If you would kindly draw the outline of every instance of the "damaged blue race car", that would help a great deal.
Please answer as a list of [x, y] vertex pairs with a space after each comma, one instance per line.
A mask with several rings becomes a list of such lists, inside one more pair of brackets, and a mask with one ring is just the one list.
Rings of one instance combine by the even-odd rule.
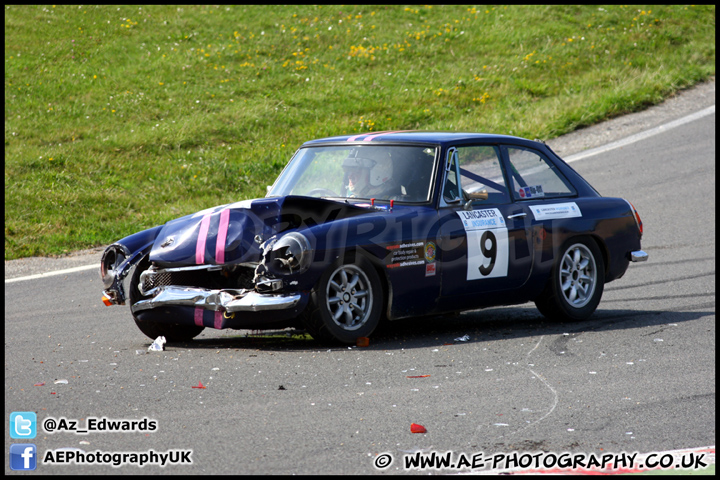
[[371, 334], [381, 321], [533, 301], [545, 317], [564, 320], [586, 320], [599, 305], [605, 283], [621, 278], [631, 262], [645, 261], [648, 255], [641, 250], [642, 222], [634, 207], [624, 199], [603, 197], [545, 144], [511, 136], [480, 134], [414, 132], [386, 132], [312, 140], [301, 146], [263, 198], [214, 207], [129, 236], [109, 246], [102, 255], [100, 271], [105, 305], [128, 303], [137, 327], [151, 339], [163, 335], [169, 342], [190, 340], [204, 329], [272, 329], [299, 325], [320, 341], [352, 343]]

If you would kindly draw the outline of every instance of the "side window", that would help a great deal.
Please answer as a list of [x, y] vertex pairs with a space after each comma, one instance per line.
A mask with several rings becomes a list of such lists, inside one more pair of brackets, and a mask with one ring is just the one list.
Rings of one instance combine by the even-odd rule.
[[494, 146], [469, 146], [457, 148], [459, 162], [462, 188], [464, 201], [472, 200], [476, 202], [497, 204], [511, 202], [502, 171], [499, 148]]
[[576, 193], [574, 189], [553, 164], [537, 151], [518, 147], [507, 147], [511, 170], [510, 174], [513, 197], [517, 200], [521, 200], [548, 197], [557, 197], [570, 196]]
[[455, 148], [451, 148], [448, 152], [445, 169], [446, 173], [445, 183], [443, 189], [443, 199], [447, 204], [460, 202], [462, 198], [459, 187], [458, 168], [458, 160], [457, 151]]

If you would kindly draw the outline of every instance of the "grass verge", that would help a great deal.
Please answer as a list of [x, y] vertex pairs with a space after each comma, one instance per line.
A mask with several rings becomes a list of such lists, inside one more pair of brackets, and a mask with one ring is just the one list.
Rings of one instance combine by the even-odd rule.
[[715, 5], [603, 6], [578, 5], [473, 7], [463, 6], [60, 6], [5, 6], [5, 259], [56, 254], [110, 243], [129, 234], [210, 206], [261, 196], [301, 142], [322, 136], [396, 129], [479, 131], [549, 139], [604, 119], [645, 108], [715, 74]]

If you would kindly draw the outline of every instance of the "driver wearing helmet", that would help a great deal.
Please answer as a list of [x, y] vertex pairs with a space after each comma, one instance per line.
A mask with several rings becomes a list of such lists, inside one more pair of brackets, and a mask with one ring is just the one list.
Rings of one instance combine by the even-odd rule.
[[393, 172], [392, 160], [385, 149], [377, 147], [367, 147], [353, 151], [343, 162], [343, 168], [346, 174], [347, 182], [347, 195], [351, 197], [374, 198], [389, 198], [398, 193], [393, 190], [394, 182], [392, 178]]

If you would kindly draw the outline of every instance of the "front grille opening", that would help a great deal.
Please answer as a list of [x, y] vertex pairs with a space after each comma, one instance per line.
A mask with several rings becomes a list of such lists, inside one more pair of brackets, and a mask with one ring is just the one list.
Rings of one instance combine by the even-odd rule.
[[158, 286], [183, 286], [213, 289], [229, 288], [230, 289], [253, 289], [254, 267], [237, 266], [230, 270], [227, 269], [214, 271], [200, 270], [193, 270], [174, 272], [163, 272], [149, 275], [147, 280], [145, 289], [149, 290]]

